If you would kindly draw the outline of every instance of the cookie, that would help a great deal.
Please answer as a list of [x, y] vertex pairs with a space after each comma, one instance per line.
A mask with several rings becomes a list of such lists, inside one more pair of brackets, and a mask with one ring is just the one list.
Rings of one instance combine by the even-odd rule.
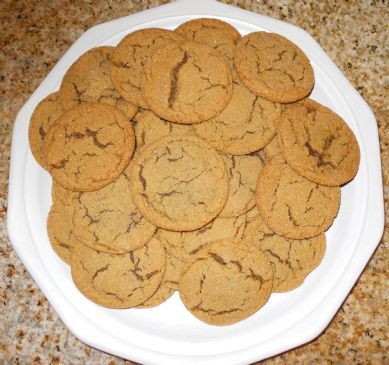
[[142, 88], [142, 77], [145, 64], [148, 62], [152, 54], [161, 46], [184, 40], [181, 36], [174, 32], [169, 30], [153, 28], [139, 30], [129, 34], [121, 40], [115, 49], [113, 54], [111, 66], [111, 75], [112, 81], [119, 93], [127, 100], [133, 104], [148, 110], [148, 106], [144, 99]]
[[240, 39], [241, 35], [233, 26], [221, 20], [210, 18], [198, 18], [185, 22], [178, 27], [177, 27], [175, 31], [186, 39], [192, 41], [205, 44], [218, 51], [224, 56], [231, 66], [233, 66], [233, 59], [237, 41]]
[[314, 83], [314, 73], [312, 67], [308, 58], [299, 47], [284, 37], [275, 33], [261, 32], [253, 32], [243, 37], [238, 41], [234, 57], [234, 62], [237, 73], [246, 87], [256, 94], [271, 101], [281, 103], [290, 103], [301, 99], [307, 96], [312, 90]]
[[216, 325], [224, 325], [236, 323], [252, 315], [267, 302], [272, 290], [273, 282], [273, 272], [271, 264], [265, 255], [258, 250], [252, 251], [247, 250], [230, 240], [224, 240], [213, 244], [207, 255], [192, 262], [184, 269], [179, 284], [179, 291], [181, 299], [188, 310], [199, 319], [209, 324]]
[[166, 262], [166, 257], [163, 246], [158, 240], [152, 239], [148, 244], [140, 249], [121, 255], [116, 255], [100, 252], [80, 243], [75, 246], [72, 257], [71, 264], [71, 270], [73, 281], [82, 294], [97, 304], [111, 308], [127, 308], [136, 306], [144, 302], [153, 295], [161, 283], [165, 268]]
[[99, 190], [80, 193], [77, 203], [74, 208], [73, 222], [74, 226], [74, 233], [83, 244], [87, 245], [99, 251], [115, 254], [121, 254], [138, 249], [145, 245], [155, 233], [156, 227], [145, 219], [138, 210], [133, 200], [129, 182], [131, 163], [117, 179]]
[[264, 147], [273, 137], [276, 131], [276, 121], [279, 117], [281, 112], [280, 104], [274, 103], [255, 95], [243, 86], [234, 84], [233, 87], [232, 99], [226, 108], [218, 115], [213, 118], [193, 126], [197, 135], [207, 141], [216, 149], [223, 152], [235, 155], [244, 155], [258, 150]]
[[326, 107], [312, 100], [306, 99], [290, 107], [283, 112], [278, 128], [279, 142], [284, 156], [289, 165], [299, 174], [312, 181], [320, 184], [333, 186], [345, 184], [355, 176], [359, 167], [360, 155], [358, 143], [353, 133], [341, 117]]
[[182, 124], [174, 123], [164, 120], [160, 118], [152, 112], [146, 110], [142, 110], [136, 114], [132, 121], [134, 127], [136, 139], [137, 149], [139, 149], [165, 136], [172, 135], [172, 134], [177, 135], [192, 134], [193, 132], [191, 126]]
[[232, 92], [232, 81], [231, 70], [221, 54], [213, 49], [203, 44], [190, 41], [186, 41], [167, 45], [157, 50], [151, 57], [145, 68], [143, 88], [145, 99], [151, 110], [162, 118], [174, 122], [185, 124], [197, 123], [211, 118], [219, 114], [227, 105], [231, 98]]
[[189, 262], [203, 255], [209, 248], [212, 242], [224, 239], [238, 239], [242, 238], [245, 229], [246, 221], [246, 216], [244, 215], [238, 217], [224, 218], [220, 218], [218, 217], [205, 226], [197, 230], [186, 232], [176, 232], [160, 229], [159, 234], [160, 238], [164, 245], [167, 252], [184, 262]]
[[59, 117], [63, 114], [64, 110], [59, 100], [59, 91], [54, 93], [50, 94], [39, 103], [31, 116], [29, 128], [29, 142], [31, 151], [35, 159], [42, 168], [47, 169], [46, 163], [46, 159], [43, 148], [46, 135], [49, 129]]
[[218, 217], [236, 217], [246, 212], [255, 206], [255, 193], [257, 180], [261, 169], [262, 169], [262, 162], [260, 158], [257, 154], [238, 156], [222, 154], [222, 156], [228, 172], [229, 182], [229, 192], [226, 204]]
[[340, 191], [339, 187], [332, 187], [320, 185], [312, 182], [297, 174], [286, 162], [282, 156], [278, 155], [273, 158], [262, 170], [259, 176], [256, 193], [256, 199], [260, 214], [263, 219], [270, 229], [280, 235], [288, 238], [297, 239], [302, 239], [315, 236], [323, 232], [329, 228], [337, 214], [340, 202]]
[[59, 99], [66, 110], [88, 102], [102, 102], [116, 107], [123, 111], [130, 120], [137, 112], [138, 108], [124, 99], [115, 89], [110, 77], [110, 65], [114, 47], [103, 46], [91, 49], [80, 57], [69, 69], [66, 73], [61, 83]]
[[177, 136], [173, 135], [162, 138], [143, 148], [138, 156], [133, 162], [130, 174], [130, 183], [134, 201], [142, 215], [148, 220], [157, 226], [165, 229], [177, 231], [188, 231], [202, 227], [218, 215], [223, 208], [228, 196], [228, 176], [223, 160], [212, 147], [205, 142], [193, 136]]
[[324, 255], [326, 247], [326, 241], [324, 233], [308, 239], [298, 240], [288, 239], [278, 235], [270, 229], [258, 214], [256, 218], [247, 224], [244, 235], [244, 240], [248, 242], [266, 254], [273, 267], [274, 275], [274, 279], [273, 292], [284, 292], [292, 290], [301, 285], [308, 274], [319, 265]]
[[45, 139], [45, 151], [48, 169], [55, 181], [66, 188], [77, 191], [89, 191], [101, 188], [116, 179], [128, 164], [135, 148], [135, 137], [132, 127], [124, 113], [115, 107], [101, 103], [85, 103], [64, 113], [50, 129]]

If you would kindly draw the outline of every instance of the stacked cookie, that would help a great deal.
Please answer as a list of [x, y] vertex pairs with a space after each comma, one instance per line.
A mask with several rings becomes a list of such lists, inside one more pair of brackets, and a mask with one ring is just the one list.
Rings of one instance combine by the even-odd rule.
[[217, 19], [194, 19], [181, 25], [174, 31], [154, 28], [142, 29], [127, 35], [116, 47], [97, 47], [82, 55], [69, 69], [63, 79], [60, 90], [50, 95], [38, 105], [31, 118], [29, 136], [34, 158], [53, 176], [52, 205], [47, 222], [48, 234], [53, 248], [62, 259], [71, 265], [73, 279], [80, 292], [97, 304], [111, 308], [148, 308], [160, 304], [178, 290], [185, 306], [195, 316], [206, 323], [220, 325], [235, 323], [253, 314], [266, 303], [272, 292], [285, 292], [298, 287], [323, 258], [326, 246], [324, 231], [332, 224], [340, 204], [340, 186], [353, 178], [359, 166], [359, 148], [354, 136], [342, 119], [327, 108], [307, 98], [314, 85], [314, 75], [309, 60], [295, 44], [276, 34], [256, 32], [243, 37], [230, 25]]

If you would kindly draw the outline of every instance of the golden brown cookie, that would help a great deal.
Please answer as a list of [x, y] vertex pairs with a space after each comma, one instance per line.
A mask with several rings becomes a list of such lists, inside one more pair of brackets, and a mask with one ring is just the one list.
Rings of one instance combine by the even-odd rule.
[[124, 253], [138, 249], [145, 245], [155, 233], [156, 227], [145, 219], [138, 210], [133, 200], [129, 182], [130, 169], [131, 163], [117, 179], [99, 190], [80, 193], [79, 197], [74, 207], [73, 223], [74, 227], [74, 233], [83, 244], [87, 245], [99, 251], [115, 254], [119, 254]]
[[212, 18], [198, 18], [185, 22], [178, 27], [175, 31], [187, 40], [205, 44], [221, 53], [227, 60], [232, 67], [233, 65], [233, 59], [237, 41], [240, 39], [241, 35], [233, 26], [221, 20]]
[[59, 99], [65, 109], [70, 109], [81, 104], [89, 102], [102, 102], [116, 107], [123, 111], [130, 120], [137, 112], [138, 108], [124, 99], [115, 89], [110, 77], [110, 65], [114, 47], [103, 46], [91, 49], [80, 57], [69, 69], [62, 80]]
[[197, 123], [212, 118], [221, 112], [227, 105], [231, 98], [232, 92], [232, 82], [231, 69], [219, 52], [201, 43], [186, 41], [164, 46], [155, 52], [145, 67], [143, 88], [145, 99], [151, 110], [160, 117], [170, 121], [185, 124]]
[[162, 137], [174, 134], [175, 135], [193, 134], [191, 126], [175, 123], [170, 122], [160, 118], [152, 112], [146, 110], [142, 110], [136, 114], [132, 121], [133, 123], [136, 137], [137, 149], [139, 149], [146, 145], [151, 143]]
[[312, 181], [320, 184], [333, 186], [345, 184], [353, 178], [357, 172], [360, 160], [360, 153], [358, 143], [352, 131], [343, 120], [335, 112], [312, 100], [306, 99], [293, 105], [283, 112], [278, 128], [279, 142], [284, 156], [289, 165], [299, 174]]
[[142, 80], [144, 68], [153, 53], [161, 46], [184, 40], [179, 34], [169, 30], [153, 28], [139, 30], [129, 34], [121, 40], [115, 49], [112, 59], [111, 70], [111, 76], [113, 83], [120, 94], [127, 100], [136, 105], [148, 110], [148, 106], [144, 99], [142, 88]]
[[324, 255], [326, 247], [326, 241], [324, 233], [308, 239], [298, 240], [289, 239], [278, 235], [271, 230], [265, 223], [259, 214], [256, 218], [247, 224], [244, 235], [244, 240], [256, 247], [266, 254], [273, 266], [274, 274], [274, 281], [273, 292], [284, 292], [292, 290], [301, 285], [308, 274], [319, 265]]
[[225, 205], [218, 217], [236, 217], [248, 211], [255, 206], [255, 193], [257, 180], [261, 169], [262, 169], [262, 162], [258, 154], [254, 153], [250, 155], [238, 156], [222, 154], [221, 155], [227, 168], [229, 180], [229, 194]]
[[255, 95], [243, 86], [234, 84], [233, 87], [232, 99], [226, 108], [218, 115], [213, 118], [193, 126], [196, 134], [211, 144], [216, 149], [223, 152], [236, 155], [244, 155], [263, 148], [273, 137], [276, 131], [276, 121], [279, 117], [281, 112], [281, 108], [280, 104], [274, 103]]
[[282, 156], [278, 155], [273, 158], [262, 170], [259, 176], [256, 193], [257, 204], [261, 216], [270, 229], [278, 234], [288, 238], [297, 239], [302, 239], [315, 236], [323, 232], [329, 228], [337, 214], [340, 203], [340, 191], [339, 187], [332, 187], [320, 185], [312, 182], [297, 174], [286, 162]]
[[130, 183], [134, 201], [143, 216], [158, 227], [176, 231], [188, 231], [202, 227], [218, 215], [226, 202], [228, 194], [228, 180], [226, 168], [222, 159], [213, 148], [203, 141], [193, 136], [177, 136], [173, 135], [162, 138], [143, 148], [138, 156], [133, 162], [130, 175]]
[[160, 285], [164, 273], [166, 262], [166, 257], [164, 249], [162, 245], [158, 240], [152, 239], [148, 244], [140, 249], [121, 255], [117, 255], [100, 252], [80, 243], [75, 246], [72, 257], [71, 264], [72, 277], [75, 284], [82, 294], [97, 304], [111, 308], [127, 308], [136, 306], [144, 302], [153, 295]]
[[246, 221], [246, 215], [244, 214], [238, 217], [224, 218], [218, 217], [202, 228], [193, 231], [185, 232], [176, 232], [160, 229], [159, 231], [160, 239], [164, 244], [166, 251], [175, 257], [185, 262], [190, 262], [204, 254], [209, 248], [211, 243], [223, 239], [238, 239], [242, 238], [245, 229]]
[[55, 181], [69, 189], [79, 191], [89, 191], [99, 189], [116, 179], [129, 163], [135, 147], [135, 137], [132, 127], [124, 113], [115, 107], [101, 103], [85, 103], [64, 113], [50, 129], [45, 139], [45, 151], [48, 169]]
[[29, 142], [31, 151], [35, 159], [42, 168], [47, 169], [46, 164], [46, 160], [43, 147], [46, 135], [49, 129], [59, 117], [63, 114], [64, 110], [59, 100], [59, 91], [54, 93], [50, 94], [37, 105], [31, 117], [29, 128]]
[[243, 83], [252, 91], [256, 94], [274, 102], [285, 103], [293, 102], [301, 99], [307, 96], [312, 90], [314, 83], [314, 75], [312, 67], [308, 58], [299, 47], [284, 37], [275, 33], [261, 32], [253, 32], [243, 37], [238, 41], [234, 58], [234, 62], [236, 70]]
[[231, 240], [223, 240], [213, 244], [207, 255], [192, 262], [184, 269], [179, 284], [180, 297], [188, 310], [199, 319], [209, 324], [218, 325], [224, 325], [238, 322], [252, 315], [267, 302], [272, 290], [273, 282], [273, 269], [267, 257], [258, 250], [249, 250]]

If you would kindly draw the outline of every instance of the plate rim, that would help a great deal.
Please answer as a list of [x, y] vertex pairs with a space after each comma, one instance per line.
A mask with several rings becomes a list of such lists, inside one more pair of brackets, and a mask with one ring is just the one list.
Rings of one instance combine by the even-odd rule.
[[[145, 363], [161, 363], [161, 359], [174, 363], [213, 363], [220, 362], [234, 364], [259, 360], [279, 353], [312, 340], [324, 330], [339, 308], [351, 289], [376, 248], [382, 235], [384, 227], [384, 215], [382, 181], [377, 125], [373, 113], [359, 94], [313, 38], [305, 31], [295, 26], [275, 19], [210, 0], [199, 0], [195, 2], [187, 0], [181, 0], [95, 26], [86, 31], [68, 50], [46, 77], [18, 113], [14, 126], [12, 140], [9, 187], [7, 225], [10, 242], [33, 278], [62, 320], [72, 333], [83, 342], [98, 349], [126, 358]], [[368, 175], [368, 203], [361, 235], [350, 265], [342, 275], [343, 280], [334, 287], [335, 294], [319, 303], [322, 308], [324, 301], [327, 310], [318, 317], [316, 308], [293, 328], [293, 339], [287, 333], [282, 337], [287, 339], [286, 343], [275, 345], [272, 338], [261, 344], [261, 350], [256, 345], [235, 352], [201, 358], [159, 353], [147, 348], [141, 348], [135, 344], [128, 352], [129, 343], [124, 343], [126, 351], [121, 351], [118, 344], [109, 342], [106, 338], [97, 337], [94, 341], [88, 332], [97, 326], [82, 315], [85, 326], [79, 326], [80, 322], [68, 320], [75, 317], [59, 310], [59, 300], [68, 299], [60, 292], [56, 292], [56, 285], [35, 266], [36, 262], [32, 250], [25, 251], [25, 241], [30, 239], [31, 232], [21, 229], [21, 220], [27, 221], [24, 205], [24, 169], [28, 146], [25, 133], [27, 126], [22, 124], [24, 120], [23, 116], [36, 105], [48, 79], [58, 68], [67, 67], [78, 57], [77, 50], [81, 48], [90, 37], [96, 37], [111, 26], [118, 27], [141, 24], [145, 20], [150, 21], [162, 18], [188, 15], [195, 16], [200, 14], [223, 18], [220, 14], [227, 15], [232, 18], [261, 26], [276, 28], [278, 33], [294, 31], [300, 42], [308, 42], [310, 47], [314, 47], [321, 59], [319, 65], [324, 62], [339, 79], [335, 83], [345, 100], [352, 105], [356, 122], [361, 119], [358, 115], [364, 115], [364, 125], [357, 124], [363, 136], [362, 142], [370, 147], [365, 150]], [[304, 327], [303, 324], [309, 316], [315, 319], [309, 327]], [[102, 327], [97, 327], [96, 331], [101, 331]], [[81, 316], [78, 310], [74, 315]], [[69, 303], [71, 310], [76, 309]], [[42, 286], [42, 277], [46, 282]], [[363, 240], [368, 243], [361, 245]], [[25, 145], [22, 150], [19, 145]], [[87, 325], [89, 330], [85, 331]], [[23, 227], [28, 227], [28, 223]]]

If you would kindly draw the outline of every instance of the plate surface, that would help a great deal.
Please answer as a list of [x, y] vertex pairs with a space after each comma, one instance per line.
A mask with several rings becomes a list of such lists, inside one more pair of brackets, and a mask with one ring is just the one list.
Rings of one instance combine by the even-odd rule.
[[[11, 155], [8, 212], [8, 232], [15, 250], [34, 279], [68, 328], [81, 340], [91, 346], [122, 357], [147, 364], [245, 364], [271, 356], [307, 342], [321, 333], [328, 324], [351, 289], [376, 247], [382, 234], [384, 225], [383, 195], [377, 125], [371, 110], [312, 37], [299, 28], [273, 19], [209, 0], [188, 1], [183, 0], [96, 26], [87, 31], [74, 43], [41, 84], [20, 111], [15, 122]], [[358, 174], [352, 182], [342, 188], [342, 200], [339, 213], [333, 225], [327, 233], [327, 251], [321, 264], [297, 290], [282, 294], [273, 294], [267, 304], [253, 316], [237, 324], [225, 327], [213, 327], [200, 322], [185, 309], [177, 293], [161, 306], [146, 310], [111, 310], [96, 305], [85, 298], [72, 283], [69, 267], [62, 262], [52, 250], [47, 236], [46, 221], [51, 202], [51, 178], [34, 160], [28, 146], [28, 126], [31, 114], [41, 99], [58, 89], [63, 76], [72, 63], [88, 49], [101, 45], [115, 45], [128, 33], [140, 28], [155, 27], [173, 29], [183, 22], [196, 17], [217, 17], [235, 26], [243, 35], [253, 31], [264, 30], [279, 33], [296, 43], [309, 56], [315, 72], [316, 83], [311, 97], [329, 107], [344, 118], [357, 137], [361, 151], [361, 162]]]

